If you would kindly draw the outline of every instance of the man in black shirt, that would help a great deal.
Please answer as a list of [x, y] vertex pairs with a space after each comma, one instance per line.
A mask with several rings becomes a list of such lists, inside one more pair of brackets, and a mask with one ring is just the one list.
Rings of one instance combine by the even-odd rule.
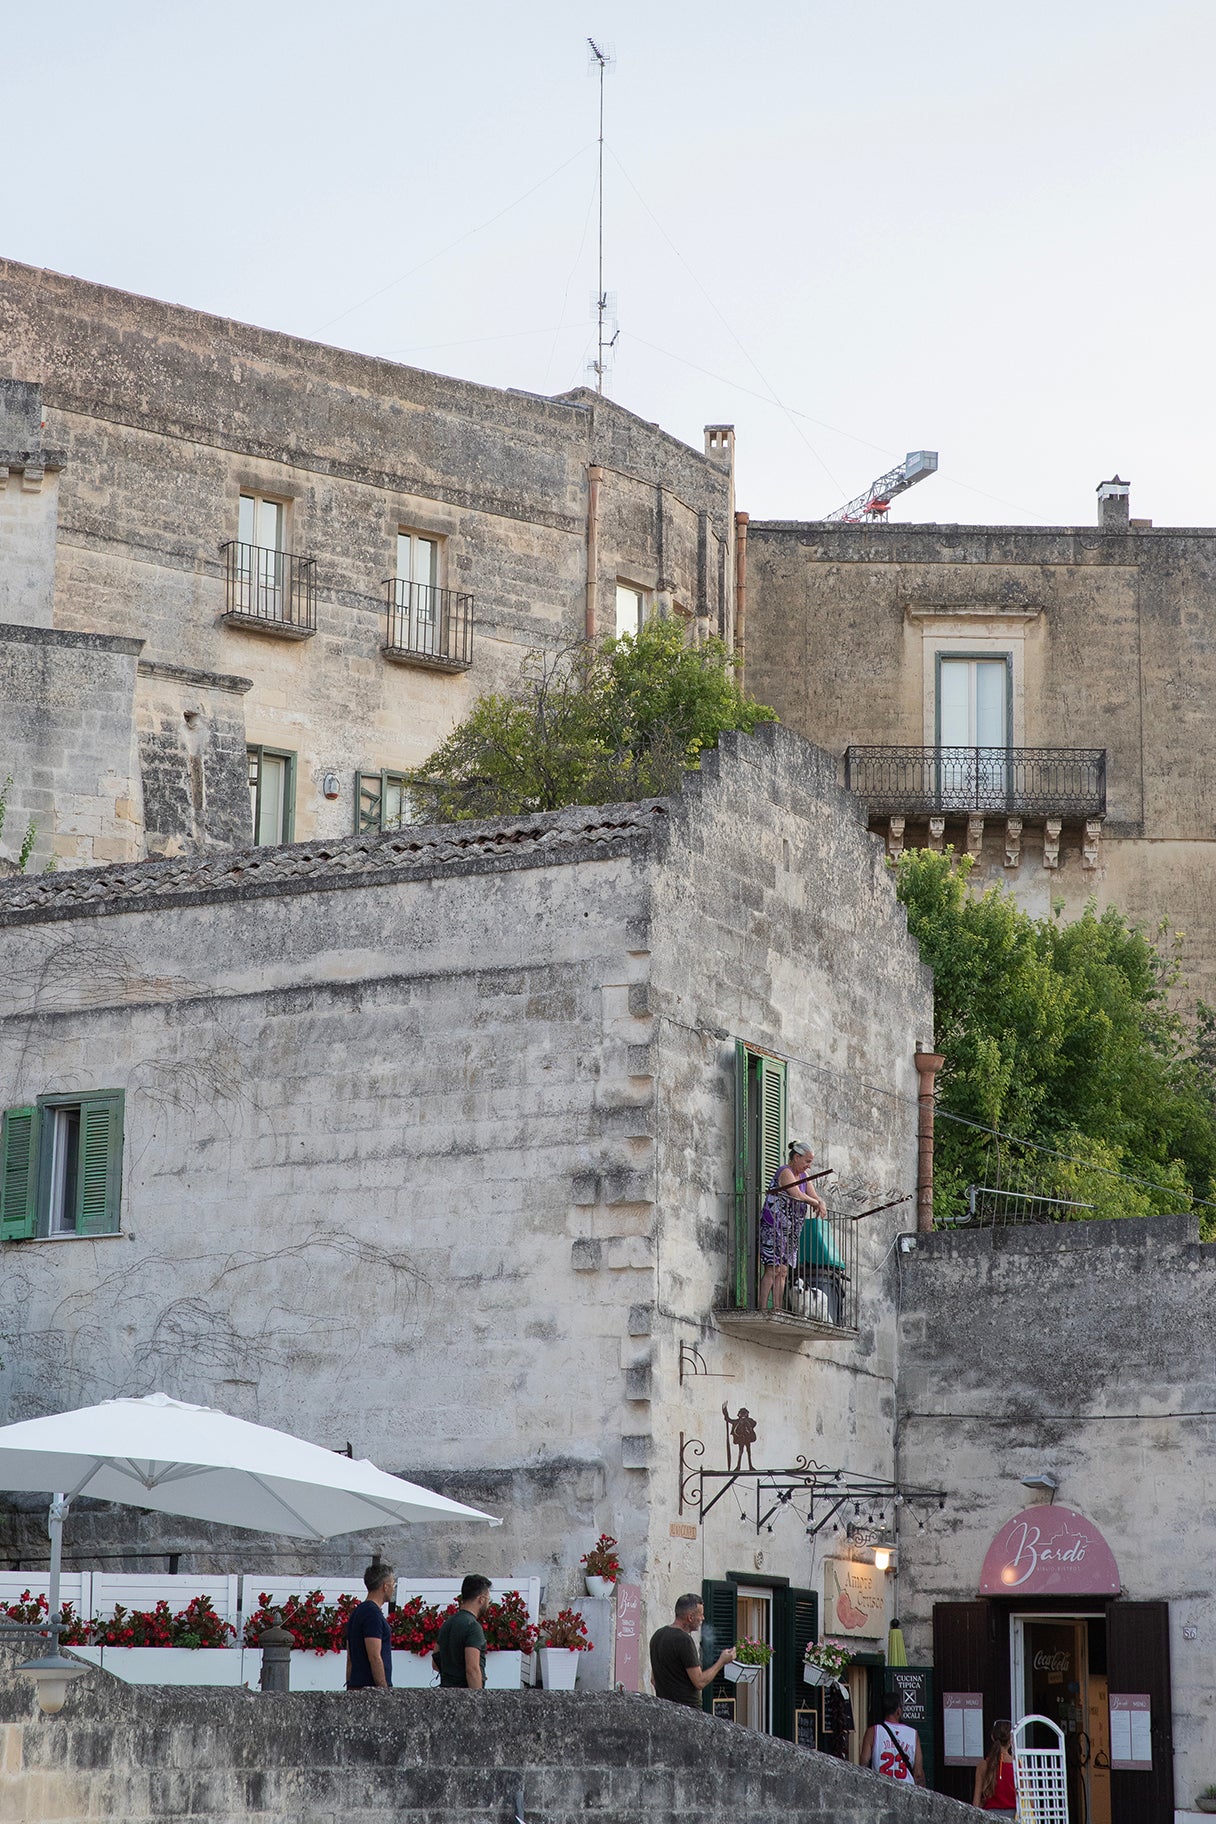
[[363, 1572], [363, 1580], [368, 1593], [367, 1598], [354, 1609], [347, 1624], [347, 1689], [388, 1689], [392, 1686], [391, 1663], [391, 1634], [384, 1610], [395, 1594], [396, 1578], [391, 1567], [378, 1561]]
[[734, 1646], [725, 1647], [711, 1666], [702, 1669], [698, 1651], [691, 1637], [703, 1624], [704, 1610], [702, 1598], [694, 1594], [684, 1594], [676, 1602], [674, 1624], [669, 1624], [654, 1632], [649, 1645], [653, 1687], [658, 1697], [699, 1708], [702, 1692], [735, 1657]]
[[436, 1652], [438, 1660], [441, 1686], [482, 1690], [485, 1684], [485, 1661], [486, 1637], [480, 1621], [490, 1603], [491, 1580], [483, 1576], [471, 1574], [463, 1578], [459, 1608], [440, 1628]]

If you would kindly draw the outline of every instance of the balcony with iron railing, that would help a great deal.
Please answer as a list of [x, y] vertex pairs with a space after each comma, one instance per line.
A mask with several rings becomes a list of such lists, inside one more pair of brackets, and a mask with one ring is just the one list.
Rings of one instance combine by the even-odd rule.
[[1106, 750], [942, 746], [910, 747], [851, 745], [845, 752], [845, 786], [863, 800], [871, 817], [974, 816], [1092, 820], [1104, 817], [1106, 809]]
[[385, 579], [386, 637], [381, 651], [390, 660], [454, 672], [470, 668], [472, 661], [473, 595], [393, 578]]
[[858, 1216], [830, 1207], [825, 1215], [810, 1216], [802, 1223], [796, 1263], [787, 1272], [782, 1300], [764, 1311], [759, 1308], [758, 1293], [766, 1270], [758, 1252], [758, 1227], [754, 1223], [744, 1243], [747, 1257], [745, 1269], [737, 1275], [730, 1304], [714, 1313], [718, 1327], [730, 1334], [762, 1339], [773, 1347], [798, 1348], [807, 1340], [856, 1335], [858, 1324]]
[[269, 633], [278, 637], [300, 640], [312, 637], [316, 631], [316, 559], [234, 540], [220, 546], [225, 560], [226, 610], [223, 619], [231, 625]]

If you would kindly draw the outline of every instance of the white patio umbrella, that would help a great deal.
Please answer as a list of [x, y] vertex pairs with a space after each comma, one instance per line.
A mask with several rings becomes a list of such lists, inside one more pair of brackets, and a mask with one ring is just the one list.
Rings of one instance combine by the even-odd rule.
[[501, 1524], [494, 1517], [382, 1471], [366, 1459], [354, 1460], [285, 1433], [155, 1393], [142, 1398], [121, 1399], [0, 1428], [0, 1491], [57, 1491], [50, 1505], [51, 1566], [49, 1604], [52, 1658], [56, 1663], [63, 1522], [72, 1499], [82, 1496], [263, 1531], [317, 1540], [389, 1523], [433, 1522]]

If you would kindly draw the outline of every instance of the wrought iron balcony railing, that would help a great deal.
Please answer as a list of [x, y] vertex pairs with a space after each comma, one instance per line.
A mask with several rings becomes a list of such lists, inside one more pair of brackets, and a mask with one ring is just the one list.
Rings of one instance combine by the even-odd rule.
[[233, 540], [222, 545], [226, 566], [226, 616], [239, 623], [253, 624], [301, 639], [316, 632], [316, 559]]
[[384, 584], [386, 595], [386, 635], [383, 650], [387, 657], [417, 661], [452, 670], [468, 668], [472, 662], [473, 595], [395, 579], [387, 579]]
[[845, 783], [875, 815], [964, 814], [1094, 818], [1104, 816], [1106, 808], [1106, 750], [1077, 750], [1041, 748], [925, 747], [850, 746], [845, 752]]

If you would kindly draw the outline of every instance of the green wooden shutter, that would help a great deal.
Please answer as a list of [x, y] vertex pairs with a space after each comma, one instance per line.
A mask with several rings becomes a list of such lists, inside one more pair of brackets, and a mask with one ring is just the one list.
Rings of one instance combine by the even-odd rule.
[[383, 773], [365, 773], [357, 771], [355, 775], [355, 833], [360, 834], [380, 830], [383, 804]]
[[84, 1236], [112, 1233], [118, 1231], [121, 1193], [123, 1094], [118, 1092], [110, 1095], [81, 1100], [79, 1169], [77, 1193], [76, 1234]]
[[20, 1107], [4, 1111], [0, 1135], [0, 1238], [7, 1241], [31, 1238], [36, 1234], [36, 1202], [38, 1111], [36, 1107]]
[[749, 1309], [751, 1304], [751, 1240], [752, 1222], [748, 1204], [749, 1150], [749, 1055], [743, 1041], [735, 1041], [735, 1172], [732, 1247], [732, 1268], [734, 1303], [737, 1309]]
[[786, 1740], [795, 1740], [794, 1713], [802, 1700], [802, 1693], [809, 1690], [803, 1678], [803, 1659], [807, 1645], [817, 1637], [818, 1619], [818, 1601], [815, 1591], [779, 1586], [773, 1594], [772, 1717], [774, 1734]]
[[[702, 1596], [705, 1607], [705, 1620], [702, 1630], [702, 1666], [712, 1664], [724, 1647], [734, 1646], [737, 1636], [737, 1608], [736, 1587], [733, 1583], [705, 1580], [702, 1586]], [[703, 1691], [702, 1700], [703, 1708], [712, 1714], [713, 1696], [726, 1694], [730, 1688], [720, 1673]]]
[[762, 1055], [758, 1060], [760, 1080], [760, 1143], [762, 1188], [766, 1192], [774, 1174], [786, 1164], [786, 1063]]

